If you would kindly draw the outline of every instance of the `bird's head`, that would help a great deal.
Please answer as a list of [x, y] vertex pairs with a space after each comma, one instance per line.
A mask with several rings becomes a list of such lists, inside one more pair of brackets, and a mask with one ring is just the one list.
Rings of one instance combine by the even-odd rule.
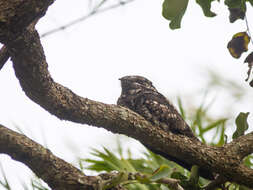
[[135, 75], [131, 76], [126, 76], [119, 79], [121, 82], [122, 91], [124, 94], [124, 92], [144, 90], [148, 90], [157, 91], [155, 87], [153, 86], [151, 81], [150, 81], [144, 77]]

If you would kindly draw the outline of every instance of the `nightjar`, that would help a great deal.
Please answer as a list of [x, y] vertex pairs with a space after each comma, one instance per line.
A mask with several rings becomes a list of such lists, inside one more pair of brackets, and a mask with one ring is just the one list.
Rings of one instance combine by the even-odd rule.
[[[121, 95], [116, 103], [119, 105], [128, 108], [142, 116], [148, 121], [154, 125], [159, 127], [163, 130], [171, 132], [177, 134], [184, 135], [197, 141], [199, 141], [191, 129], [183, 119], [176, 109], [169, 101], [166, 97], [159, 93], [149, 80], [141, 76], [124, 76], [126, 77], [120, 78], [122, 90]], [[154, 153], [159, 154], [168, 159], [177, 163], [190, 171], [192, 165], [159, 151], [153, 150], [148, 146], [144, 145], [148, 148]], [[200, 169], [200, 175], [211, 180], [214, 176], [204, 169]]]
[[139, 114], [154, 125], [157, 126], [166, 131], [169, 131], [173, 133], [187, 136], [191, 138], [196, 138], [193, 133], [190, 127], [184, 121], [181, 116], [172, 104], [160, 93], [156, 89], [152, 84], [152, 82], [145, 78], [140, 76], [124, 76], [126, 77], [120, 78], [121, 82], [122, 92], [116, 104], [126, 107]]

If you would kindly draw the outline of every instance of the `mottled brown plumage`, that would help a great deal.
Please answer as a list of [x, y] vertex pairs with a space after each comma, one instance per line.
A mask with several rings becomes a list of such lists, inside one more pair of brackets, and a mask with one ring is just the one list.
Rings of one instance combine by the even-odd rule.
[[122, 92], [120, 98], [118, 99], [117, 104], [128, 108], [136, 112], [142, 116], [154, 125], [157, 126], [166, 131], [169, 131], [173, 133], [187, 136], [191, 138], [196, 138], [193, 133], [190, 127], [183, 120], [181, 116], [175, 108], [163, 95], [159, 93], [149, 80], [143, 77], [139, 76], [127, 76], [120, 79], [121, 80]]
[[[190, 127], [186, 123], [178, 112], [172, 104], [160, 93], [156, 89], [149, 80], [141, 76], [126, 76], [120, 79], [121, 83], [122, 90], [121, 95], [116, 103], [121, 106], [126, 107], [139, 114], [154, 125], [160, 127], [162, 130], [169, 131], [175, 134], [184, 135], [190, 138], [192, 138], [198, 141]], [[151, 149], [148, 145], [144, 145], [152, 151], [163, 156], [168, 159], [171, 160], [188, 169], [191, 169], [191, 165], [187, 163], [162, 152]], [[211, 179], [213, 178], [212, 174], [205, 170], [201, 169], [200, 174], [204, 177]]]

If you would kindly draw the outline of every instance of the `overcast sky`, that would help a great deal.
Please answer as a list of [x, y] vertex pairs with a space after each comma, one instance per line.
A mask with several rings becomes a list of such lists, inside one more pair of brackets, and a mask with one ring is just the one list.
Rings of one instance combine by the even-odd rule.
[[[211, 68], [227, 79], [233, 79], [242, 87], [248, 89], [249, 95], [251, 90], [245, 82], [247, 67], [242, 64], [245, 55], [239, 60], [233, 59], [227, 51], [226, 44], [236, 32], [246, 31], [246, 27], [244, 21], [238, 21], [234, 24], [230, 24], [228, 20], [228, 12], [222, 4], [214, 3], [214, 11], [219, 15], [211, 19], [203, 16], [202, 10], [196, 3], [191, 1], [183, 20], [181, 29], [173, 31], [169, 29], [169, 22], [161, 16], [162, 0], [137, 0], [120, 8], [96, 15], [70, 28], [48, 36], [42, 39], [44, 49], [52, 77], [58, 82], [68, 87], [78, 95], [106, 103], [114, 104], [121, 93], [118, 78], [127, 75], [142, 75], [150, 79], [159, 90], [174, 101], [177, 95], [183, 96], [197, 92], [200, 97], [204, 95], [207, 80], [204, 68]], [[15, 124], [22, 128], [26, 135], [40, 143], [48, 146], [53, 153], [72, 163], [77, 154], [81, 157], [87, 157], [87, 150], [92, 147], [111, 146], [116, 136], [104, 130], [59, 120], [28, 99], [23, 92], [16, 78], [10, 61], [9, 61], [0, 72], [1, 89], [0, 98], [0, 120], [2, 124], [13, 129]], [[62, 0], [54, 3], [36, 27], [41, 34], [88, 13], [89, 9], [88, 2], [81, 0], [70, 1]], [[12, 163], [5, 166], [6, 170], [26, 168], [15, 162], [10, 162], [9, 156], [1, 156], [0, 159]], [[231, 107], [236, 106], [239, 111], [252, 111], [251, 105], [239, 102], [231, 102]], [[218, 102], [226, 102], [227, 98], [216, 91], [209, 98], [216, 98]], [[212, 109], [214, 113], [223, 113], [218, 103]], [[253, 13], [248, 14], [249, 23], [253, 23]], [[75, 153], [71, 152], [66, 146], [71, 146]], [[118, 1], [109, 1], [113, 4]], [[18, 177], [22, 179], [22, 174]], [[253, 24], [249, 25], [253, 28]]]

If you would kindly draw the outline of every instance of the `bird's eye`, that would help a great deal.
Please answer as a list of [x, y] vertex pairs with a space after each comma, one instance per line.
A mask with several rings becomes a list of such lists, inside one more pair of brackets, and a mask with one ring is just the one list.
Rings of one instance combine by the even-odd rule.
[[142, 80], [139, 80], [136, 82], [142, 85], [145, 85], [146, 87], [147, 83], [146, 82]]
[[148, 82], [144, 81], [138, 81], [138, 83], [146, 87], [149, 87], [153, 85]]

